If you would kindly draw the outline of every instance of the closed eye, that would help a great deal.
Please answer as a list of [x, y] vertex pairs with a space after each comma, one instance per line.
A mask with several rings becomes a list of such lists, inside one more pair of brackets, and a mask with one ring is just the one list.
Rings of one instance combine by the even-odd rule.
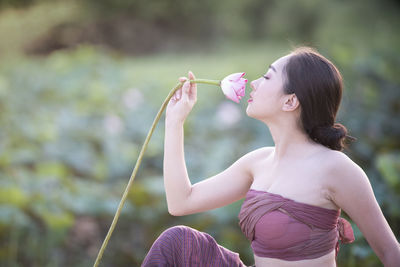
[[269, 79], [269, 77], [265, 75], [262, 76], [266, 79]]

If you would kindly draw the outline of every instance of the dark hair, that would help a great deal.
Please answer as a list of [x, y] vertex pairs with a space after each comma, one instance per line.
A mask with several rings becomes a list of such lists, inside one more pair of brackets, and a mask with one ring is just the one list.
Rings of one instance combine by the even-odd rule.
[[348, 135], [346, 127], [339, 123], [335, 123], [336, 115], [341, 101], [343, 84], [341, 75], [337, 68], [327, 59], [311, 48], [307, 47], [301, 47], [294, 50], [288, 60], [283, 70], [285, 79], [283, 88], [285, 94], [290, 94], [294, 93], [298, 99], [301, 107], [300, 124], [312, 140], [334, 150], [342, 150], [346, 146], [345, 139], [356, 140], [355, 138]]

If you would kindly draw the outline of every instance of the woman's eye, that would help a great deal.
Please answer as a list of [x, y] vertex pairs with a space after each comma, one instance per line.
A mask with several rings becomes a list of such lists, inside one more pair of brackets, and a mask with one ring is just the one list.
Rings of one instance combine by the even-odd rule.
[[263, 75], [263, 76], [265, 79], [269, 79], [269, 78], [267, 75]]

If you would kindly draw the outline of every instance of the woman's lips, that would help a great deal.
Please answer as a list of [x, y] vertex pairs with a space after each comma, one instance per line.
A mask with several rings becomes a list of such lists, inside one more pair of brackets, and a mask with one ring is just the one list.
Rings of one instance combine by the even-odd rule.
[[248, 98], [248, 103], [252, 102], [253, 100], [251, 97], [249, 100]]

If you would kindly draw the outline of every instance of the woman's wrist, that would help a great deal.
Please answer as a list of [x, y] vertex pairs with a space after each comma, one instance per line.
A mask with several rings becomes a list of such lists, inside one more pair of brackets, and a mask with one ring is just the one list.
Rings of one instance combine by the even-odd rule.
[[166, 120], [165, 124], [167, 128], [172, 128], [170, 127], [174, 128], [183, 126], [184, 122], [185, 121], [180, 120], [168, 119], [170, 120]]

